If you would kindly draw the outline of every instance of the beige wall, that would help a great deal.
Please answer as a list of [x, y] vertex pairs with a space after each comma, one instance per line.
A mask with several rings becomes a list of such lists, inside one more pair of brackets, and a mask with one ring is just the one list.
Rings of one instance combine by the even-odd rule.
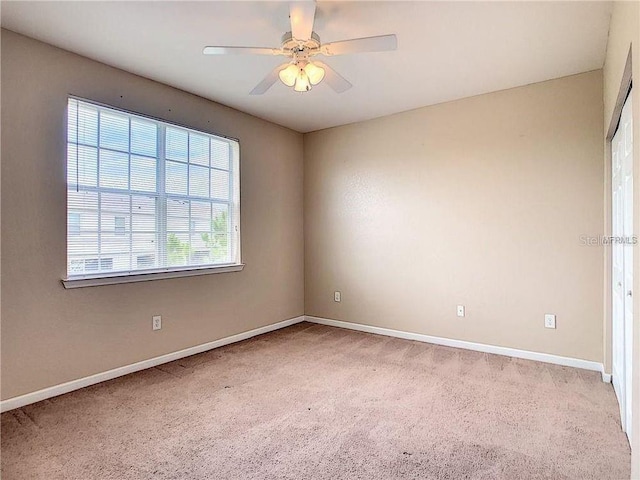
[[[78, 378], [203, 343], [303, 314], [303, 187], [302, 135], [209, 101], [3, 30], [2, 35], [2, 304], [2, 398], [5, 399]], [[59, 282], [66, 272], [65, 114], [68, 93], [208, 131], [239, 138], [241, 146], [242, 224], [242, 251], [246, 267], [243, 272], [129, 284], [65, 290]], [[163, 330], [151, 331], [151, 315], [163, 314]]]
[[[604, 136], [612, 123], [616, 121], [615, 105], [620, 93], [622, 80], [628, 54], [632, 46], [632, 76], [636, 83], [640, 76], [640, 4], [636, 2], [615, 2], [612, 14], [604, 70]], [[640, 295], [636, 294], [634, 302], [634, 343], [633, 374], [633, 428], [634, 436], [632, 444], [632, 478], [640, 480]], [[636, 226], [640, 224], [640, 151], [640, 97], [636, 84], [633, 103], [634, 183], [634, 222]], [[634, 253], [634, 275], [636, 286], [640, 281], [640, 254]], [[609, 349], [611, 341], [610, 328], [610, 318], [607, 317], [604, 342]], [[609, 145], [605, 138], [605, 157], [608, 161]], [[605, 358], [608, 364], [610, 363], [610, 351], [608, 350]], [[605, 290], [610, 289], [607, 283]], [[640, 290], [635, 286], [636, 293]]]
[[[602, 71], [593, 72], [424, 108], [366, 122], [305, 134], [305, 314], [389, 328], [602, 362], [603, 248], [580, 245], [580, 236], [604, 234]], [[544, 313], [557, 314], [557, 330], [544, 329]], [[457, 304], [466, 305], [466, 318], [455, 317]], [[333, 302], [333, 290], [342, 291], [342, 303]]]

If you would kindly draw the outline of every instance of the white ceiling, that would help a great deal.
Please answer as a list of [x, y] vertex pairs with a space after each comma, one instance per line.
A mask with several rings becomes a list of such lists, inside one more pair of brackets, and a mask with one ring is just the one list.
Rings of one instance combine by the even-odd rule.
[[3, 1], [1, 26], [128, 71], [156, 80], [303, 132], [359, 121], [415, 108], [601, 68], [604, 60], [611, 7], [610, 2], [382, 2], [318, 2], [315, 29], [323, 42], [391, 33], [398, 34], [398, 51], [368, 53], [324, 59], [355, 86], [345, 93], [337, 94], [323, 83], [306, 93], [297, 93], [279, 82], [263, 96], [249, 96], [249, 92], [271, 69], [283, 62], [283, 57], [257, 56], [204, 56], [201, 52], [204, 45], [279, 46], [281, 35], [289, 29], [288, 2], [9, 2]]

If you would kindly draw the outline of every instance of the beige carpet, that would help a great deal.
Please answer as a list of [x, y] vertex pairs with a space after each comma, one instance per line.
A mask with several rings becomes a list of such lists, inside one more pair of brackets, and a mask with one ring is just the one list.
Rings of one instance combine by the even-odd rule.
[[598, 373], [303, 323], [288, 328], [2, 414], [2, 480], [25, 479], [425, 479], [629, 479], [630, 451], [619, 423], [617, 405], [611, 385], [602, 383]]

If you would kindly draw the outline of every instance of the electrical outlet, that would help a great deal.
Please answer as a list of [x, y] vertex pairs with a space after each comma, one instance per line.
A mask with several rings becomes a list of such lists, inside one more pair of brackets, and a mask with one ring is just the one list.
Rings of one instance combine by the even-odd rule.
[[545, 314], [545, 328], [549, 328], [554, 329], [556, 328], [556, 316], [553, 314]]
[[155, 332], [155, 330], [160, 330], [162, 327], [162, 317], [158, 315], [159, 316], [153, 316], [152, 319], [152, 328]]
[[457, 316], [460, 317], [464, 317], [465, 315], [465, 307], [462, 305], [458, 305], [457, 308]]
[[337, 302], [341, 302], [341, 292], [337, 291], [335, 291], [334, 294], [334, 301]]

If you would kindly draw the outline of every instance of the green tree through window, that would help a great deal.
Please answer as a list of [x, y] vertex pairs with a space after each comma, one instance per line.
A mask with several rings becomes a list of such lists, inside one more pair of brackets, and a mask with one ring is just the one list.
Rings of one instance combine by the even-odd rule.
[[226, 210], [217, 215], [212, 222], [212, 227], [213, 235], [206, 233], [202, 233], [201, 237], [203, 241], [207, 246], [211, 253], [212, 259], [215, 261], [227, 258], [228, 252], [228, 224]]

